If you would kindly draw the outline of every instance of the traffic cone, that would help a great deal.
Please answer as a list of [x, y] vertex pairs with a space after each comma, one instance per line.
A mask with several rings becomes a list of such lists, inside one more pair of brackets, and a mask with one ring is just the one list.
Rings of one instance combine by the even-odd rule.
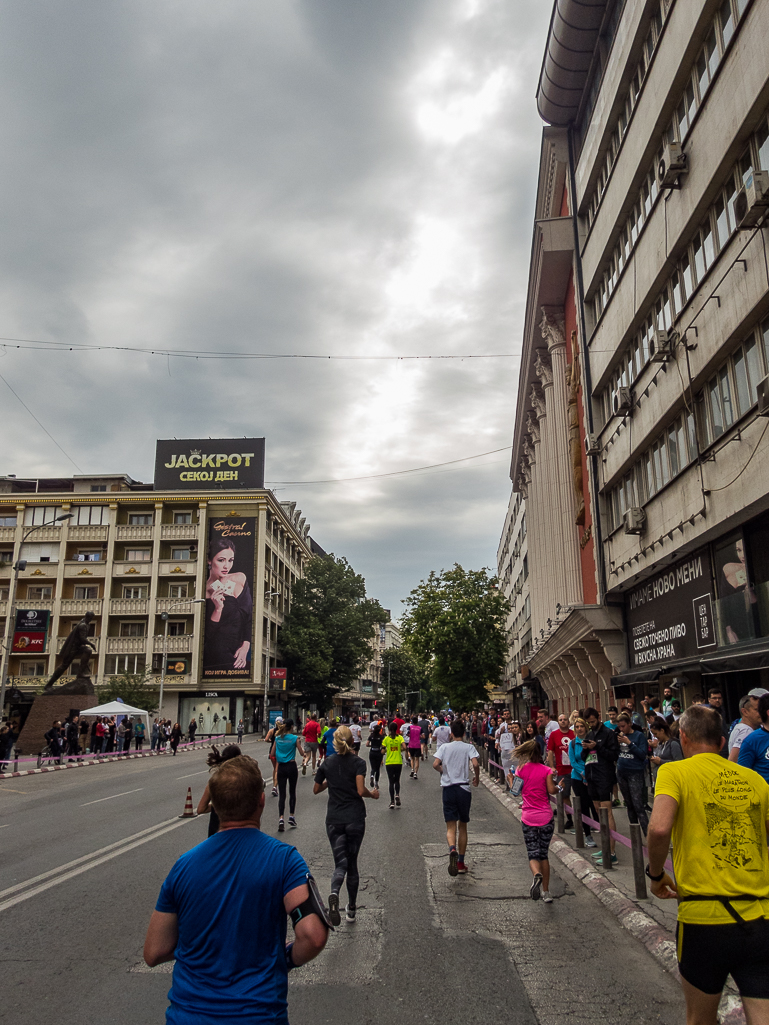
[[184, 811], [180, 818], [190, 818], [197, 817], [193, 807], [191, 788], [188, 786], [185, 804]]

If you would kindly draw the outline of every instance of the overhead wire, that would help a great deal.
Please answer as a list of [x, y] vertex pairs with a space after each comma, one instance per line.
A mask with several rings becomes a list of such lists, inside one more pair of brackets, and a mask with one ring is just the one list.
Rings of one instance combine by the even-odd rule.
[[337, 478], [317, 480], [293, 481], [269, 481], [265, 483], [271, 486], [294, 486], [336, 483], [357, 482], [396, 477], [439, 468], [473, 460], [511, 450], [511, 445], [474, 455], [440, 463], [380, 474], [348, 478]]
[[38, 425], [56, 446], [81, 474], [85, 473], [82, 469], [70, 455], [66, 451], [38, 418], [26, 404], [4, 376], [0, 373], [0, 378], [23, 407]]

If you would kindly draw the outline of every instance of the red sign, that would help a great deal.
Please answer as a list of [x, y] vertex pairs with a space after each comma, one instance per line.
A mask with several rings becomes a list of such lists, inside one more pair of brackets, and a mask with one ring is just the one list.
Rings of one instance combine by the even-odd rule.
[[38, 654], [45, 652], [46, 636], [46, 632], [41, 632], [15, 631], [13, 638], [12, 652], [23, 654]]
[[280, 679], [282, 680], [287, 678], [287, 668], [271, 668], [269, 671], [269, 675], [270, 679]]

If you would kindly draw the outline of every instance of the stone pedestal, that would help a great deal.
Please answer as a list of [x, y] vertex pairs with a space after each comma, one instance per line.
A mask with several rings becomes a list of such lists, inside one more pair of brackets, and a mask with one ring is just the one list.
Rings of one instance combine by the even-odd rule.
[[[56, 719], [63, 723], [70, 714], [79, 714], [80, 710], [94, 705], [94, 689], [90, 678], [78, 678], [49, 693], [44, 693], [36, 697], [15, 746], [21, 754], [27, 756], [36, 755], [47, 745], [44, 736]], [[73, 692], [74, 684], [80, 684], [79, 691]]]

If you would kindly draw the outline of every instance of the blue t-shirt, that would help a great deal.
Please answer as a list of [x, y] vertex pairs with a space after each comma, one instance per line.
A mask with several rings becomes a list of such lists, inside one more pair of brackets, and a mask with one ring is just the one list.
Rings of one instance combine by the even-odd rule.
[[223, 1025], [235, 1020], [252, 1025], [288, 1025], [285, 952], [287, 917], [282, 900], [287, 893], [306, 882], [308, 867], [296, 849], [251, 827], [220, 831], [180, 857], [163, 883], [155, 910], [178, 915], [179, 935], [166, 1025]]
[[285, 763], [295, 761], [296, 753], [297, 735], [289, 733], [277, 738], [275, 742], [275, 753], [276, 761], [280, 763]]
[[769, 731], [762, 727], [757, 729], [743, 740], [739, 750], [738, 764], [752, 769], [758, 773], [769, 783]]

